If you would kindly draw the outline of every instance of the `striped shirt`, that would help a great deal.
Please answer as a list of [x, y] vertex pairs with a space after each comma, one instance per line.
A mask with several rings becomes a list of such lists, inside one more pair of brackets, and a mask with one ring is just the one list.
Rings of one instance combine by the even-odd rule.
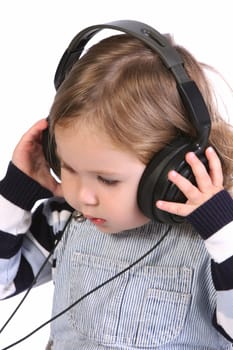
[[[152, 222], [140, 228], [113, 235], [102, 234], [88, 221], [81, 222], [73, 217], [54, 253], [37, 279], [36, 284], [44, 283], [53, 277], [55, 285], [53, 315], [56, 315], [94, 288], [126, 269], [127, 271], [80, 302], [63, 315], [52, 322], [51, 329], [52, 349], [60, 350], [83, 349], [136, 349], [159, 348], [168, 350], [193, 349], [233, 349], [233, 236], [231, 232], [233, 225], [233, 201], [229, 194], [223, 190], [191, 214], [185, 224], [174, 226], [158, 247], [132, 268], [127, 270], [130, 265], [152, 247], [162, 237], [167, 225]], [[44, 261], [60, 238], [65, 225], [73, 210], [63, 199], [53, 198], [51, 193], [28, 177], [10, 163], [6, 176], [0, 183], [0, 295], [2, 299], [17, 294], [29, 287]], [[41, 205], [37, 202], [42, 199]]]

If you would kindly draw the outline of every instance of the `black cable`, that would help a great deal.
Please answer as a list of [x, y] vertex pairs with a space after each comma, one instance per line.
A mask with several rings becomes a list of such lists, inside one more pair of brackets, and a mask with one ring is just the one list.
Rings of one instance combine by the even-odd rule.
[[164, 239], [170, 231], [172, 226], [170, 224], [169, 226], [165, 233], [164, 234], [156, 244], [149, 250], [139, 258], [126, 268], [121, 271], [104, 282], [91, 290], [85, 294], [80, 298], [66, 308], [62, 311], [50, 319], [39, 326], [22, 338], [6, 347], [1, 349], [2, 350], [7, 350], [20, 343], [25, 340], [50, 323], [56, 319], [61, 316], [80, 302], [87, 297], [115, 279], [129, 270], [134, 266], [144, 259], [146, 257], [154, 250], [158, 247], [158, 246]]
[[54, 251], [61, 239], [65, 230], [67, 227], [72, 217], [72, 213], [69, 218], [66, 222], [64, 227], [60, 235], [59, 239], [57, 239], [54, 246], [52, 250], [47, 257], [38, 271], [27, 291], [12, 313], [4, 324], [0, 330], [0, 335], [6, 327], [19, 309], [22, 305], [28, 295], [32, 289], [34, 285], [35, 285], [40, 274], [46, 265], [52, 255]]

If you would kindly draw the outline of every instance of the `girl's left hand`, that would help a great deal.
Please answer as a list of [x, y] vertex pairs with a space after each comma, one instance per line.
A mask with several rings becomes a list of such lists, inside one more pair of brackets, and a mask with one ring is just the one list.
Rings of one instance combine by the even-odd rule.
[[176, 185], [183, 193], [187, 199], [186, 203], [179, 203], [163, 201], [160, 200], [156, 202], [156, 206], [161, 210], [167, 211], [167, 212], [181, 216], [186, 216], [188, 215], [217, 193], [223, 189], [223, 176], [221, 164], [220, 160], [216, 153], [212, 147], [208, 147], [205, 152], [206, 156], [209, 166], [209, 174], [205, 167], [195, 154], [192, 152], [187, 153], [185, 159], [192, 169], [196, 180], [197, 186], [193, 185], [189, 180], [185, 178], [175, 171], [173, 170], [168, 173], [168, 179]]

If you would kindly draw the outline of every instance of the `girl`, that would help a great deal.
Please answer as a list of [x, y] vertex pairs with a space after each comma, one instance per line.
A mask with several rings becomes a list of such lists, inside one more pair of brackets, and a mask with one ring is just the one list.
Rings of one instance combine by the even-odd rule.
[[[76, 62], [57, 92], [49, 115], [50, 131], [56, 146], [55, 150], [57, 159], [55, 170], [61, 181], [56, 181], [51, 174], [43, 153], [41, 142], [42, 133], [48, 126], [44, 119], [36, 123], [22, 138], [16, 147], [6, 175], [0, 184], [1, 294], [2, 299], [23, 291], [29, 287], [48, 254], [53, 253], [36, 280], [38, 285], [51, 279], [53, 270], [54, 289], [53, 318], [49, 347], [54, 350], [90, 349], [164, 349], [169, 350], [198, 349], [233, 349], [233, 240], [232, 236], [233, 202], [229, 192], [232, 188], [233, 146], [233, 130], [217, 112], [203, 68], [187, 50], [172, 43], [183, 59], [185, 68], [202, 93], [212, 120], [212, 127], [206, 154], [209, 171], [193, 152], [187, 152], [186, 160], [195, 176], [196, 185], [172, 169], [168, 174], [169, 180], [181, 190], [187, 199], [185, 204], [160, 200], [155, 203], [158, 209], [184, 218], [183, 223], [170, 225], [149, 218], [140, 210], [137, 200], [138, 185], [146, 167], [152, 157], [181, 134], [191, 138], [195, 137], [195, 131], [181, 102], [174, 78], [156, 53], [139, 40], [127, 34], [112, 36], [92, 46], [84, 56]], [[36, 208], [32, 210], [37, 201], [46, 198]]]

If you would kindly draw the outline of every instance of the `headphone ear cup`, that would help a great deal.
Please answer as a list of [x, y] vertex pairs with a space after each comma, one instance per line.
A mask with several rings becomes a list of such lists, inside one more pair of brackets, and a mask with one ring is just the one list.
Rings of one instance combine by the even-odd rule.
[[184, 203], [187, 199], [181, 191], [173, 183], [168, 180], [168, 172], [171, 170], [175, 170], [194, 184], [196, 183], [192, 170], [185, 160], [185, 156], [187, 152], [192, 151], [196, 153], [206, 167], [207, 165], [207, 161], [203, 154], [198, 154], [199, 149], [197, 149], [193, 143], [192, 145], [187, 138], [182, 137], [171, 143], [154, 156], [146, 168], [140, 180], [138, 191], [138, 204], [140, 209], [146, 216], [159, 222], [172, 224], [184, 222], [185, 218], [158, 209], [155, 205], [157, 200], [161, 200]]
[[60, 162], [56, 154], [56, 145], [54, 137], [51, 136], [49, 131], [49, 127], [42, 131], [42, 147], [45, 158], [47, 161], [49, 165], [49, 166], [57, 177], [60, 178]]

